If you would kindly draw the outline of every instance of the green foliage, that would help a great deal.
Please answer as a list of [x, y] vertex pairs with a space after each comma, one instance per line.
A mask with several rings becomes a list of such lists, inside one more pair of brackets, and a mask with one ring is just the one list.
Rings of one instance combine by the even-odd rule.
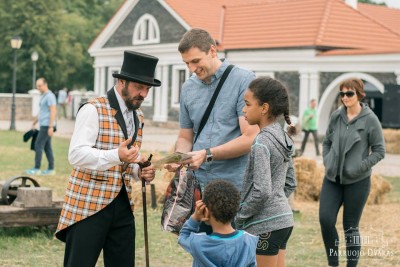
[[33, 64], [31, 60], [31, 53], [37, 50], [38, 56], [36, 77], [44, 76], [48, 80], [50, 89], [55, 91], [65, 86], [71, 89], [76, 88], [85, 88], [89, 91], [93, 89], [94, 72], [92, 67], [93, 61], [88, 52], [88, 48], [93, 40], [110, 18], [123, 0], [54, 0], [50, 1], [44, 0], [23, 0], [19, 1], [9, 0], [1, 0], [0, 5], [0, 23], [1, 27], [0, 36], [0, 77], [2, 81], [0, 92], [11, 92], [13, 65], [13, 56], [14, 52], [10, 45], [11, 38], [15, 35], [19, 35], [23, 41], [21, 49], [17, 50], [18, 61], [17, 78], [17, 92], [26, 92], [32, 88], [32, 72]]
[[376, 5], [387, 6], [386, 3], [382, 2], [376, 2], [373, 0], [358, 0], [359, 3], [364, 3]]

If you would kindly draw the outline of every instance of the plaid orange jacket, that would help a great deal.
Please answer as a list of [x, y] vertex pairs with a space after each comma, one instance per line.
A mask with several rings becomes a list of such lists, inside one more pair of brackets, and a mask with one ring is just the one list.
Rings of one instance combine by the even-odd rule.
[[[127, 168], [124, 176], [122, 176], [122, 163], [104, 171], [100, 171], [77, 167], [74, 167], [70, 176], [59, 221], [55, 235], [59, 239], [65, 242], [65, 232], [66, 228], [96, 213], [104, 208], [116, 198], [122, 187], [122, 183], [124, 183], [133, 212], [134, 204], [131, 195], [132, 190], [130, 181], [133, 179], [133, 164], [129, 164]], [[125, 122], [119, 107], [114, 90], [110, 90], [107, 97], [99, 97], [88, 102], [96, 107], [98, 113], [100, 130], [94, 147], [103, 150], [109, 150], [118, 148], [121, 143], [127, 139], [127, 134]], [[139, 108], [136, 112], [138, 120], [137, 135], [136, 141], [132, 145], [137, 145], [140, 149], [142, 139], [143, 113]]]

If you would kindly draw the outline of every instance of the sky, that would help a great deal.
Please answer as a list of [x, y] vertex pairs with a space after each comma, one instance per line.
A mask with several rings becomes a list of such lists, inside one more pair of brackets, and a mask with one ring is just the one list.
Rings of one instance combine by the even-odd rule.
[[385, 2], [387, 6], [395, 8], [399, 8], [400, 10], [400, 0], [373, 0], [373, 1], [378, 3], [381, 2]]

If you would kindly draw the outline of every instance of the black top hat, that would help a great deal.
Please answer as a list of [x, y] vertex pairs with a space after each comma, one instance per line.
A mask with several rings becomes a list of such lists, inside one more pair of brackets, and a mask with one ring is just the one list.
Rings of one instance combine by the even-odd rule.
[[124, 58], [122, 67], [120, 73], [114, 73], [113, 77], [124, 80], [137, 82], [141, 84], [153, 86], [161, 86], [161, 81], [154, 79], [154, 75], [156, 66], [159, 58], [145, 54], [140, 53], [133, 51], [124, 51]]

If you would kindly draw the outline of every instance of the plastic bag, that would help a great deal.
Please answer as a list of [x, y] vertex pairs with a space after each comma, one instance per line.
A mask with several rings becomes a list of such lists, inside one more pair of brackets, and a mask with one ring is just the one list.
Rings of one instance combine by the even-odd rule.
[[171, 181], [166, 191], [163, 209], [161, 219], [161, 229], [167, 231], [178, 234], [186, 220], [191, 216], [195, 209], [195, 202], [201, 199], [201, 190], [200, 185], [193, 171], [188, 170], [185, 168], [181, 168], [176, 171], [174, 178]]

